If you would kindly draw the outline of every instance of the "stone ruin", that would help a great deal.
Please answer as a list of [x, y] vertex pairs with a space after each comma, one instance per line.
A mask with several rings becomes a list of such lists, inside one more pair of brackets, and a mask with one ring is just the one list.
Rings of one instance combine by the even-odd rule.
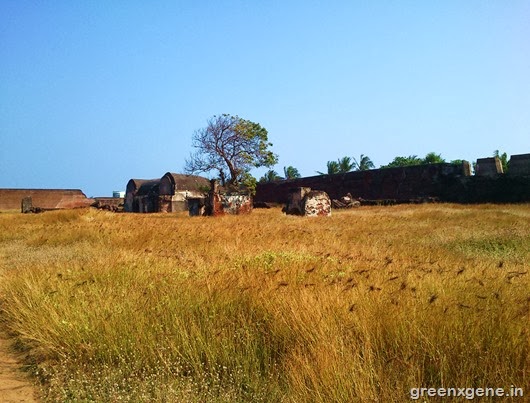
[[21, 199], [21, 212], [25, 214], [30, 213], [39, 213], [43, 212], [43, 209], [39, 207], [34, 207], [33, 205], [32, 196], [28, 196]]
[[350, 193], [348, 193], [344, 196], [343, 196], [339, 199], [333, 199], [332, 202], [332, 207], [334, 208], [341, 209], [358, 207], [362, 204], [359, 200], [355, 200]]
[[502, 163], [498, 157], [491, 157], [489, 158], [485, 158], [477, 159], [475, 175], [479, 176], [495, 176], [503, 173]]
[[312, 190], [308, 187], [299, 187], [290, 190], [287, 203], [282, 211], [289, 215], [296, 215], [313, 217], [320, 216], [331, 216], [331, 201], [327, 193], [323, 191]]
[[511, 176], [530, 176], [530, 154], [521, 154], [517, 155], [512, 155], [509, 161], [509, 168], [507, 174]]
[[211, 186], [207, 197], [196, 197], [188, 198], [188, 210], [190, 216], [198, 216], [205, 215], [212, 216], [231, 215], [250, 214], [253, 208], [253, 197], [246, 191], [228, 191], [220, 186], [216, 179], [211, 180]]

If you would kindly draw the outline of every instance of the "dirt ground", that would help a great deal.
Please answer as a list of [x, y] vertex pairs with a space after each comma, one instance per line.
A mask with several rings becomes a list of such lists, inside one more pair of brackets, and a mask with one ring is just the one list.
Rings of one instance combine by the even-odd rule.
[[10, 347], [12, 342], [8, 337], [4, 331], [0, 329], [0, 403], [25, 402], [38, 402], [36, 391], [24, 372], [21, 371], [21, 360], [17, 355]]

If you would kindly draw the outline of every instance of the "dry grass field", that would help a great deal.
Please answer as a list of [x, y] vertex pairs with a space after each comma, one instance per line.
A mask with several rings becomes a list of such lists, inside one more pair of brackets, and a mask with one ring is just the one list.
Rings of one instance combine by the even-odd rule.
[[347, 211], [334, 211], [332, 217], [311, 219], [283, 215], [279, 209], [255, 210], [251, 215], [214, 218], [167, 215], [116, 214], [92, 210], [58, 211], [35, 215], [0, 213], [0, 317], [27, 356], [44, 400], [54, 401], [319, 402], [402, 402], [410, 399], [409, 390], [414, 387], [520, 387], [530, 396], [530, 205], [470, 205], [432, 204], [385, 207], [364, 207]]

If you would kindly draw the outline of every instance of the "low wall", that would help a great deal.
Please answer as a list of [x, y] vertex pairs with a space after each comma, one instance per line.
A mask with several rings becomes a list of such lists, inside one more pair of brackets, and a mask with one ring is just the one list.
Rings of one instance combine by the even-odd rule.
[[65, 209], [83, 207], [89, 207], [95, 200], [89, 199], [81, 190], [75, 189], [0, 189], [0, 210], [16, 210], [20, 211], [21, 207], [21, 202], [24, 197], [32, 197], [32, 206], [44, 209]]

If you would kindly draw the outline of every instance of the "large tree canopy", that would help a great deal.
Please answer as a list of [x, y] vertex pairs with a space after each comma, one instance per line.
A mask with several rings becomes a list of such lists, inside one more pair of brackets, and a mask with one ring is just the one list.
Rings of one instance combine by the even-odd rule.
[[258, 124], [232, 115], [224, 114], [219, 116], [214, 116], [208, 120], [206, 127], [194, 132], [192, 139], [192, 146], [198, 150], [190, 156], [185, 165], [185, 172], [194, 173], [216, 171], [219, 175], [222, 184], [235, 187], [248, 180], [250, 169], [264, 166], [270, 167], [277, 163], [277, 156], [268, 149], [273, 145], [268, 140], [268, 131]]

